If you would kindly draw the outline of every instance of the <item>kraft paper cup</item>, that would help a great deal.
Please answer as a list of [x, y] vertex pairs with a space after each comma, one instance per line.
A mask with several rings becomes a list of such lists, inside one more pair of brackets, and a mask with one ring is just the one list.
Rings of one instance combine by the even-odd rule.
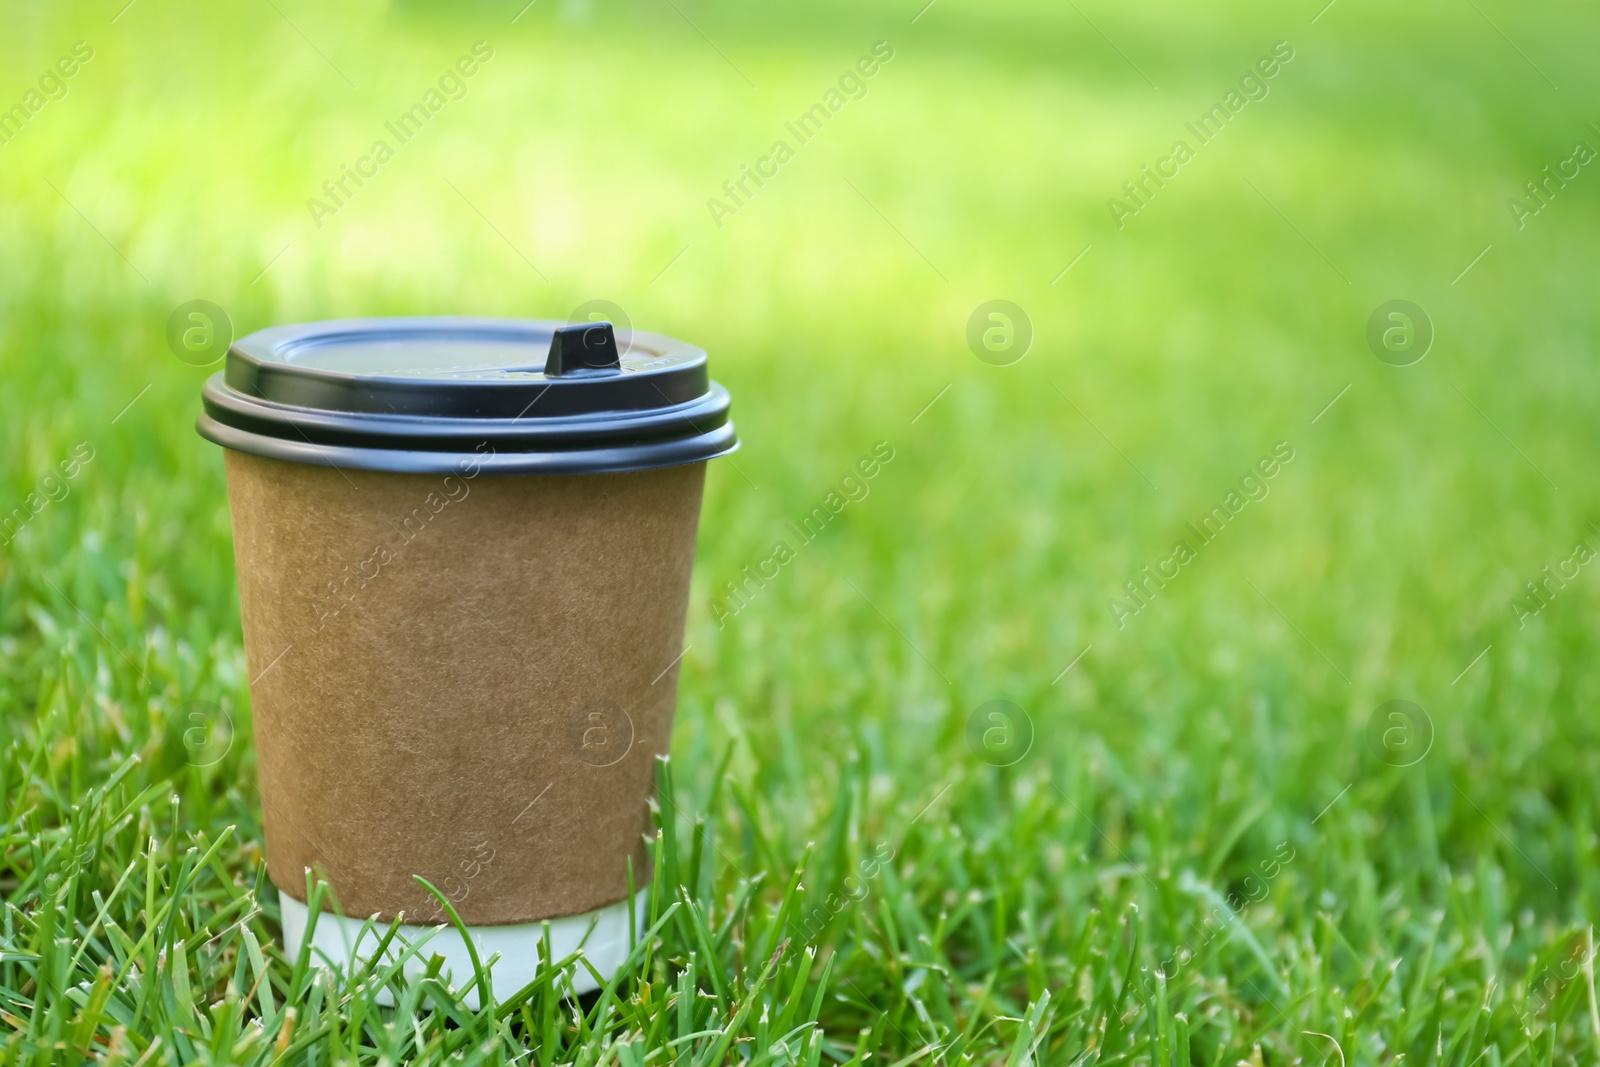
[[[511, 990], [533, 978], [547, 921], [556, 960], [578, 948], [606, 976], [624, 962], [643, 906], [627, 897], [650, 881], [646, 843], [656, 755], [668, 753], [706, 460], [737, 448], [725, 391], [707, 378], [705, 353], [667, 338], [635, 333], [627, 355], [619, 355], [609, 326], [470, 319], [390, 319], [323, 323], [266, 330], [235, 343], [224, 371], [206, 384], [199, 432], [224, 447], [253, 711], [269, 875], [280, 892], [287, 952], [299, 952], [308, 924], [308, 870], [327, 883], [340, 912], [316, 915], [313, 948], [338, 965], [371, 955], [390, 921], [400, 920], [408, 940], [430, 939], [412, 965], [440, 954], [458, 987], [472, 976], [466, 947], [419, 875], [448, 898], [485, 960], [498, 951], [495, 983]], [[594, 987], [580, 968], [576, 988]]]

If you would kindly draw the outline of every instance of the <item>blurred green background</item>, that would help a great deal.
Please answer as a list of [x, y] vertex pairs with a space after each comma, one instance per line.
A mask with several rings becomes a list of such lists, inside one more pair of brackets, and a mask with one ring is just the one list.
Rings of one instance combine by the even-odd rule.
[[[818, 1026], [778, 1051], [736, 988], [704, 994], [727, 1037], [674, 1045], [659, 1056], [936, 1062], [1573, 1062], [1600, 1058], [1589, 925], [1600, 875], [1595, 852], [1598, 567], [1569, 563], [1536, 615], [1526, 586], [1575, 556], [1597, 550], [1596, 189], [1592, 162], [1544, 186], [1545, 204], [1524, 189], [1600, 138], [1593, 52], [1600, 16], [1579, 3], [1361, 1], [1134, 8], [967, 0], [750, 6], [679, 1], [216, 6], [143, 1], [4, 12], [0, 106], [23, 105], [26, 121], [0, 119], [0, 1049], [9, 1057], [373, 1058], [348, 1001], [303, 1006], [285, 1035], [283, 1004], [322, 993], [277, 954], [275, 893], [260, 880], [257, 801], [221, 455], [193, 434], [202, 370], [175, 358], [164, 336], [180, 303], [213, 300], [229, 313], [235, 337], [272, 324], [363, 315], [467, 314], [562, 318], [583, 302], [609, 299], [637, 325], [702, 344], [733, 399], [742, 452], [712, 465], [673, 752], [681, 820], [709, 846], [685, 882], [708, 916], [736, 917], [714, 954], [748, 989], [764, 962], [738, 908], [773, 910], [811, 842], [807, 909], [858, 856], [889, 840], [896, 871], [864, 901], [830, 916], [812, 964], [788, 963]], [[130, 873], [139, 892], [120, 923], [136, 940], [162, 900], [194, 931], [182, 982], [168, 956], [129, 994], [121, 964], [93, 1009], [102, 960], [118, 962], [93, 895]], [[1126, 584], [1282, 441], [1294, 459], [1146, 607], [1118, 625]], [[712, 608], [797, 522], [882, 442], [894, 450], [863, 498], [730, 619]], [[509, 1014], [483, 1055], [631, 1061], [626, 1028], [540, 1037]], [[1394, 367], [1368, 347], [1369, 317], [1395, 299], [1415, 302], [1435, 338], [1424, 359]], [[968, 347], [969, 320], [987, 300], [1008, 299], [1025, 312], [1031, 345], [994, 366]], [[1176, 971], [1204, 916], [1290, 847], [1265, 896]], [[1266, 86], [1208, 144], [1194, 123], [1277, 46], [1293, 50]], [[804, 145], [787, 129], [876, 46], [893, 54]], [[386, 130], [463, 56], [493, 50], [409, 143]], [[395, 155], [319, 227], [306, 201], [386, 139]], [[1119, 226], [1107, 201], [1186, 140], [1196, 155]], [[795, 149], [776, 176], [720, 221], [707, 204], [782, 139]], [[1034, 739], [1015, 764], [985, 748], [986, 701], [1013, 701]], [[205, 888], [146, 865], [235, 826]], [[242, 928], [264, 947], [274, 1010], [238, 974]], [[676, 988], [686, 951], [652, 963], [657, 998], [630, 987], [643, 1019]], [[29, 112], [27, 100], [80, 40], [65, 94]], [[444, 1055], [442, 1012], [400, 1057]], [[84, 442], [74, 477], [44, 482]]]

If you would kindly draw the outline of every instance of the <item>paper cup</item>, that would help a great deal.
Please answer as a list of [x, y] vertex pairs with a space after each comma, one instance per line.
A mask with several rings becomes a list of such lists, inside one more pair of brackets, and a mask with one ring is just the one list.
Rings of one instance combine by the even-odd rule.
[[[234, 345], [225, 371], [207, 383], [200, 433], [224, 446], [253, 711], [269, 876], [281, 892], [287, 951], [298, 952], [307, 923], [307, 871], [327, 882], [340, 913], [317, 916], [314, 948], [341, 964], [376, 947], [364, 920], [400, 921], [417, 937], [447, 918], [418, 875], [444, 894], [487, 956], [498, 950], [497, 982], [530, 980], [544, 921], [568, 951], [580, 944], [602, 974], [619, 967], [628, 952], [628, 894], [650, 881], [646, 843], [656, 755], [668, 753], [706, 459], [736, 448], [725, 392], [706, 377], [704, 353], [668, 339], [637, 333], [624, 359], [600, 326], [427, 318], [326, 323], [264, 331]], [[420, 955], [443, 954], [457, 986], [471, 975], [459, 933], [444, 931]]]

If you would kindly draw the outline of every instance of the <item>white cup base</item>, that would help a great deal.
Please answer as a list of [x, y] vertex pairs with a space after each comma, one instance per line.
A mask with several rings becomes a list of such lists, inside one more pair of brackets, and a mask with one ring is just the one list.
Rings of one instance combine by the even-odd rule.
[[[630, 948], [627, 899], [583, 914], [524, 924], [466, 927], [482, 964], [496, 954], [500, 957], [489, 969], [496, 995], [506, 997], [530, 983], [539, 973], [539, 946], [549, 925], [552, 959], [559, 961], [581, 947], [586, 960], [608, 980], [626, 961]], [[371, 956], [389, 927], [323, 911], [318, 917], [312, 940], [312, 959], [347, 972], [353, 963]], [[427, 945], [405, 961], [404, 972], [409, 979], [420, 978], [431, 956], [444, 957], [442, 972], [453, 986], [462, 987], [474, 978], [472, 961], [460, 932], [452, 926], [400, 925], [398, 934], [412, 945]], [[286, 956], [297, 959], [303, 943], [309, 915], [307, 905], [280, 892]], [[590, 971], [580, 965], [572, 975], [573, 992], [584, 993], [600, 988]], [[648, 907], [647, 889], [635, 896], [635, 910], [642, 935]], [[385, 952], [392, 960], [405, 950], [397, 937]], [[378, 997], [379, 1002], [392, 1007], [393, 996], [387, 988]], [[473, 1008], [479, 1006], [476, 987], [465, 998]]]

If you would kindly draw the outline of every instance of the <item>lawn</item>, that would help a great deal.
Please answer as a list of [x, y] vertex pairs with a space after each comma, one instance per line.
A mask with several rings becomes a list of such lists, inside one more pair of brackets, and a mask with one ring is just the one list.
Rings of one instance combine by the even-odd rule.
[[[1597, 12], [1576, 3], [1182, 5], [894, 0], [809, 5], [585, 1], [230, 5], [97, 2], [63, 12], [8, 5], [0, 48], [0, 173], [0, 889], [0, 1063], [637, 1064], [1535, 1064], [1600, 1062], [1592, 923], [1600, 890], [1599, 363]], [[636, 325], [700, 343], [733, 398], [743, 451], [711, 464], [672, 755], [664, 766], [648, 937], [602, 994], [569, 996], [579, 959], [477, 1008], [441, 980], [395, 983], [284, 956], [277, 891], [267, 882], [222, 455], [192, 432], [207, 369], [168, 346], [168, 318], [193, 299], [225, 308], [234, 337], [273, 324], [358, 315], [469, 314], [561, 318], [588, 300], [611, 301]], [[833, 516], [813, 538], [792, 530], [819, 505]], [[427, 123], [390, 127], [437, 91]]]

